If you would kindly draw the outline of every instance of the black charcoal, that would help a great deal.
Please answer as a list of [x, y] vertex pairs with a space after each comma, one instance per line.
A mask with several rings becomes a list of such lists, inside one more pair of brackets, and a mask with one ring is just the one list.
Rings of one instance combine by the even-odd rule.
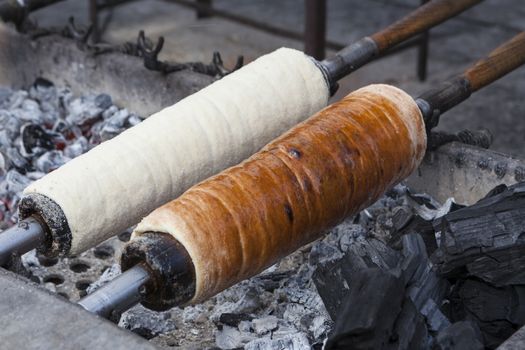
[[430, 338], [428, 334], [425, 318], [421, 315], [409, 298], [405, 298], [401, 311], [396, 320], [393, 331], [390, 337], [388, 346], [386, 347], [390, 350], [396, 349], [400, 350], [407, 349], [424, 349], [429, 347]]
[[523, 296], [525, 292], [525, 286], [509, 286], [502, 288], [498, 288], [476, 280], [470, 279], [458, 282], [452, 300], [454, 313], [454, 318], [459, 319], [469, 318], [475, 321], [479, 327], [483, 335], [485, 345], [490, 348], [494, 348], [506, 339], [523, 324], [525, 316], [525, 306]]
[[404, 298], [404, 283], [402, 279], [378, 268], [365, 268], [356, 272], [345, 300], [338, 315], [335, 326], [327, 341], [326, 349], [348, 349], [351, 345], [352, 349], [383, 349], [389, 341], [395, 321], [401, 311]]
[[427, 299], [419, 311], [425, 317], [428, 327], [429, 331], [437, 332], [445, 328], [450, 325], [450, 322], [446, 316], [442, 312], [437, 304], [431, 299]]
[[364, 261], [358, 256], [353, 253], [347, 253], [341, 260], [325, 264], [318, 267], [314, 273], [313, 278], [316, 287], [332, 320], [335, 320], [340, 312], [344, 300], [350, 288], [352, 277], [358, 270], [368, 267]]
[[220, 315], [219, 320], [220, 323], [232, 327], [238, 327], [242, 320], [243, 321], [251, 321], [252, 317], [250, 315], [246, 314], [245, 314], [224, 313]]
[[12, 94], [13, 93], [11, 89], [4, 87], [0, 87], [0, 108], [4, 108], [4, 105], [9, 101], [10, 97]]
[[21, 127], [21, 132], [22, 150], [25, 156], [31, 156], [32, 154], [44, 152], [47, 150], [52, 150], [55, 146], [54, 139], [53, 135], [52, 135], [41, 126], [37, 124], [26, 124]]
[[440, 220], [436, 221], [434, 225], [440, 236], [439, 243], [440, 247], [434, 254], [432, 258], [442, 275], [449, 277], [461, 277], [474, 276], [494, 285], [499, 286], [518, 284], [525, 284], [525, 237], [524, 233], [525, 221], [525, 183], [520, 183], [499, 191], [492, 195], [481, 200], [472, 206], [461, 209], [446, 215]]
[[112, 97], [107, 94], [100, 94], [95, 97], [95, 106], [100, 109], [105, 110], [111, 107], [112, 105]]
[[434, 349], [439, 350], [483, 350], [484, 348], [482, 337], [479, 329], [476, 324], [470, 321], [461, 321], [450, 325], [442, 330], [436, 337]]

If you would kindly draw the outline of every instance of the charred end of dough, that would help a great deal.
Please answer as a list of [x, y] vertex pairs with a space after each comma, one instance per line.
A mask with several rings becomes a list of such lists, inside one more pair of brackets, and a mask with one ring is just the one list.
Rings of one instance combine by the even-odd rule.
[[41, 253], [49, 257], [53, 257], [67, 255], [71, 249], [72, 241], [72, 234], [67, 220], [64, 213], [58, 204], [51, 199], [43, 195], [32, 193], [23, 197], [19, 205], [20, 220], [33, 216], [42, 223], [46, 230], [46, 238], [43, 245], [36, 249]]
[[146, 289], [143, 297], [142, 304], [148, 308], [158, 311], [163, 311], [178, 305], [184, 304], [191, 300], [195, 294], [196, 289], [195, 278], [195, 269], [190, 256], [184, 247], [176, 240], [168, 234], [152, 232], [145, 232], [127, 244], [123, 251], [121, 259], [122, 270], [124, 271], [140, 263], [149, 270], [152, 276], [151, 282], [146, 285]]

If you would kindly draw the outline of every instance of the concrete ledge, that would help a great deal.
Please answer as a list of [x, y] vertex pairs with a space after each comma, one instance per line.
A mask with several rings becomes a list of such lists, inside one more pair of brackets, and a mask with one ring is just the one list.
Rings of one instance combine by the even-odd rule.
[[454, 142], [444, 145], [435, 151], [427, 153], [421, 165], [409, 178], [406, 182], [408, 186], [418, 192], [425, 192], [442, 202], [453, 196], [458, 203], [472, 205], [487, 194], [491, 190], [498, 185], [503, 184], [509, 185], [519, 182], [525, 181], [525, 161], [501, 153]]
[[77, 48], [75, 42], [57, 35], [51, 35], [32, 40], [27, 36], [16, 32], [0, 22], [0, 68], [0, 84], [14, 88], [28, 88], [38, 76], [51, 80], [57, 86], [68, 86], [75, 94], [80, 95], [90, 92], [109, 94], [117, 105], [145, 117], [177, 102], [183, 98], [194, 93], [213, 82], [214, 78], [188, 70], [184, 70], [165, 75], [159, 72], [150, 71], [145, 68], [142, 59], [116, 52], [94, 56]]
[[66, 301], [22, 277], [0, 268], [0, 348], [5, 349], [105, 349], [119, 350], [142, 349], [158, 349], [154, 345], [132, 333], [119, 328], [111, 322], [89, 313], [77, 305]]

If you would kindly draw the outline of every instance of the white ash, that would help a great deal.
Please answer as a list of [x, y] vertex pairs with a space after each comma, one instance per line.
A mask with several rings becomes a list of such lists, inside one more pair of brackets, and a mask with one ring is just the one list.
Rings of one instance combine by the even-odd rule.
[[174, 320], [170, 311], [153, 313], [146, 309], [140, 305], [137, 306], [125, 313], [125, 317], [121, 317], [118, 325], [142, 336], [148, 339], [153, 338], [161, 334], [171, 332], [177, 328], [176, 322]]
[[36, 254], [36, 250], [31, 250], [25, 254], [21, 257], [23, 265], [27, 268], [36, 267], [40, 266], [40, 263], [38, 259]]
[[50, 81], [38, 79], [28, 90], [13, 90], [0, 86], [0, 218], [3, 229], [12, 225], [17, 221], [17, 206], [22, 190], [32, 182], [76, 157], [86, 152], [96, 145], [117, 135], [127, 128], [140, 122], [142, 118], [114, 105], [110, 96], [106, 94], [89, 94], [76, 98], [68, 88], [56, 88]]
[[421, 217], [425, 220], [430, 221], [441, 217], [450, 212], [454, 204], [456, 204], [454, 198], [449, 198], [442, 204], [438, 203], [434, 198], [425, 194], [413, 194], [407, 190], [407, 197], [406, 197], [408, 201], [414, 209], [415, 213]]
[[256, 334], [261, 335], [268, 333], [271, 331], [276, 330], [278, 327], [278, 318], [275, 316], [270, 315], [272, 316], [268, 316], [257, 319], [252, 320], [252, 328]]
[[117, 276], [121, 274], [121, 268], [119, 264], [115, 263], [110, 267], [105, 270], [100, 277], [87, 288], [86, 291], [89, 294], [116, 278]]
[[307, 336], [303, 333], [291, 333], [277, 339], [269, 339], [267, 338], [254, 340], [246, 344], [245, 349], [248, 350], [271, 350], [276, 349], [297, 350], [310, 349], [311, 347]]

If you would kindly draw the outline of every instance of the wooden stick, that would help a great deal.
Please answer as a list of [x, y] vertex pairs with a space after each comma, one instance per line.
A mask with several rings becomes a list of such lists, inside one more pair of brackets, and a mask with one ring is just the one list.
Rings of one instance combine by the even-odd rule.
[[336, 82], [395, 46], [404, 41], [433, 27], [475, 5], [483, 0], [432, 0], [418, 8], [400, 20], [380, 31], [370, 36], [365, 37], [346, 47], [341, 50], [332, 57], [323, 61], [321, 64], [326, 72], [332, 88], [333, 93], [337, 86]]
[[517, 35], [494, 50], [486, 57], [477, 62], [464, 72], [464, 77], [469, 81], [471, 92], [474, 92], [497, 80], [518, 67], [525, 63], [525, 31]]
[[423, 115], [428, 131], [438, 124], [440, 115], [466, 99], [473, 93], [493, 82], [525, 63], [525, 32], [522, 32], [513, 38], [496, 48], [486, 57], [478, 61], [465, 70], [465, 72], [454, 78], [446, 81], [437, 87], [428, 91], [422, 95], [416, 100]]
[[469, 8], [481, 2], [483, 0], [433, 0], [418, 8], [400, 20], [371, 36], [378, 48], [380, 54], [405, 40], [443, 22], [448, 19], [455, 16]]

